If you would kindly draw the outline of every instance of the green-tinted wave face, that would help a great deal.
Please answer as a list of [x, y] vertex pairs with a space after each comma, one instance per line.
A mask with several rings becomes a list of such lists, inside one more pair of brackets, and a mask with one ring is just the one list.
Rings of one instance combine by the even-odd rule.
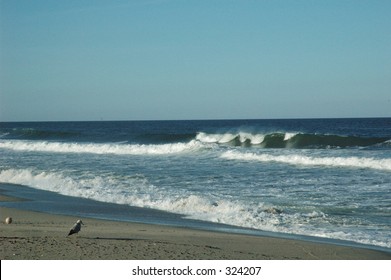
[[298, 134], [286, 141], [287, 146], [293, 148], [332, 148], [361, 147], [365, 147], [377, 145], [380, 145], [386, 142], [389, 139], [383, 138], [370, 138], [351, 136], [325, 135], [309, 134]]
[[204, 142], [221, 144], [233, 146], [270, 148], [287, 148], [306, 149], [310, 148], [314, 149], [333, 148], [365, 147], [374, 146], [386, 148], [390, 146], [389, 138], [375, 137], [344, 136], [336, 135], [299, 133], [283, 133], [253, 134], [238, 132], [240, 133], [211, 134], [201, 133], [197, 134], [197, 140]]

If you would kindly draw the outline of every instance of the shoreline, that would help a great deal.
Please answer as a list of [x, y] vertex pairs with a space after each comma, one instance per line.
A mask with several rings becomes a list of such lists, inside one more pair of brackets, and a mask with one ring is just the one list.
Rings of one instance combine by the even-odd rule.
[[[238, 259], [247, 260], [253, 259], [266, 260], [391, 260], [391, 254], [382, 251], [306, 241], [273, 237], [254, 236], [241, 234], [217, 232], [161, 225], [156, 225], [128, 222], [111, 221], [89, 218], [44, 213], [5, 207], [0, 207], [1, 225], [0, 237], [2, 248], [0, 255], [1, 260], [97, 260], [101, 259], [110, 260], [232, 260]], [[82, 219], [84, 224], [80, 233], [67, 237], [69, 230], [77, 219]], [[13, 218], [13, 223], [5, 224], [4, 219], [9, 216]]]
[[[93, 208], [104, 207], [97, 202], [86, 200], [77, 200], [49, 192], [33, 190], [19, 185], [18, 192], [13, 192], [15, 185], [0, 184], [0, 237], [2, 248], [0, 255], [0, 260], [15, 259], [36, 260], [40, 259], [73, 260], [82, 259], [95, 260], [100, 259], [113, 260], [117, 259], [128, 260], [219, 260], [249, 259], [268, 260], [372, 260], [391, 259], [391, 253], [377, 248], [358, 246], [314, 238], [292, 238], [283, 235], [255, 234], [240, 229], [236, 231], [222, 225], [199, 227], [191, 225], [157, 223], [151, 222], [157, 218], [172, 218], [171, 216], [163, 217], [160, 212], [140, 210], [135, 216], [152, 215], [151, 221], [140, 219], [122, 221], [113, 215], [112, 219], [93, 216], [88, 212], [88, 202], [94, 203]], [[49, 201], [55, 204], [62, 203], [67, 205], [68, 211], [48, 213], [44, 201]], [[67, 237], [69, 230], [78, 219], [82, 219], [85, 225], [79, 234]], [[5, 217], [12, 217], [14, 221], [10, 224], [5, 223]], [[82, 203], [84, 209], [78, 209]], [[103, 211], [110, 210], [106, 207]], [[42, 207], [30, 207], [33, 205]]]
[[36, 212], [65, 216], [77, 216], [101, 220], [116, 221], [128, 223], [137, 223], [151, 225], [160, 225], [172, 227], [184, 228], [221, 233], [228, 233], [252, 236], [267, 237], [296, 240], [315, 243], [326, 244], [372, 250], [384, 252], [391, 255], [391, 249], [379, 246], [359, 243], [352, 241], [328, 238], [258, 230], [230, 225], [186, 218], [186, 216], [154, 209], [104, 202], [83, 198], [62, 195], [54, 192], [41, 190], [18, 184], [4, 183], [0, 183], [0, 206]]

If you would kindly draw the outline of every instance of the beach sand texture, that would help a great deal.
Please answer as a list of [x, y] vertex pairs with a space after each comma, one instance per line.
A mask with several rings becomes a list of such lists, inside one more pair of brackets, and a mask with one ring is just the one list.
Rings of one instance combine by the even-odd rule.
[[[43, 260], [76, 260], [80, 259], [97, 260], [101, 259], [112, 260], [120, 259], [127, 260], [182, 260], [189, 259], [194, 260], [211, 259], [215, 260], [222, 259], [232, 260], [239, 259], [279, 260], [300, 259], [308, 260], [351, 259], [391, 259], [390, 254], [379, 251], [286, 239], [222, 233], [165, 226], [121, 222], [57, 215], [0, 207], [1, 219], [2, 219], [0, 235], [1, 248], [0, 259], [5, 260], [14, 259]], [[70, 228], [80, 218], [85, 222], [80, 233], [67, 237]], [[13, 223], [7, 225], [4, 221], [6, 217], [13, 217]]]

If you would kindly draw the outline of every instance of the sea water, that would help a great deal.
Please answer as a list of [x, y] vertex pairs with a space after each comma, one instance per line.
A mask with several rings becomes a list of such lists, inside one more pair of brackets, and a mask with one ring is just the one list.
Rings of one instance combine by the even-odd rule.
[[[62, 206], [64, 213], [88, 201], [98, 201], [115, 208], [124, 221], [129, 214], [125, 207], [132, 206], [141, 209], [160, 210], [173, 215], [169, 218], [185, 217], [182, 221], [178, 218], [177, 223], [183, 223], [187, 220], [211, 222], [216, 225], [227, 225], [270, 232], [328, 238], [391, 249], [391, 118], [375, 119], [326, 119], [173, 121], [71, 122], [50, 122], [0, 123], [0, 183], [12, 184], [16, 191], [20, 185], [27, 186], [32, 193], [42, 191], [64, 195], [71, 203]], [[94, 207], [96, 217], [109, 218], [100, 207]], [[45, 211], [51, 212], [60, 201], [45, 204]]]

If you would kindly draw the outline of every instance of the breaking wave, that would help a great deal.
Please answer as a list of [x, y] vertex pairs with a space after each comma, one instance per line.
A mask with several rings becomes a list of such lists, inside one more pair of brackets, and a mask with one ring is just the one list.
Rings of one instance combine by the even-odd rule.
[[241, 129], [235, 129], [222, 132], [211, 133], [202, 131], [197, 133], [192, 131], [184, 132], [176, 131], [164, 132], [154, 131], [146, 133], [133, 133], [129, 131], [117, 131], [113, 134], [102, 133], [97, 128], [91, 132], [85, 133], [81, 130], [77, 131], [65, 130], [61, 131], [27, 128], [15, 128], [0, 131], [0, 139], [4, 141], [20, 141], [19, 143], [30, 141], [34, 143], [55, 143], [54, 140], [68, 146], [75, 145], [99, 145], [88, 143], [105, 143], [100, 145], [111, 145], [120, 142], [132, 144], [133, 147], [143, 147], [170, 146], [190, 145], [196, 141], [205, 144], [216, 144], [229, 146], [271, 148], [314, 149], [368, 147], [373, 147], [379, 149], [391, 149], [391, 141], [390, 137], [369, 137], [350, 135], [342, 135], [298, 132], [293, 131], [281, 132], [256, 132], [255, 128]]
[[377, 159], [373, 158], [353, 157], [314, 157], [297, 154], [283, 155], [258, 154], [254, 153], [244, 153], [236, 151], [227, 151], [220, 156], [225, 159], [234, 160], [248, 161], [271, 162], [275, 162], [296, 165], [313, 166], [340, 167], [363, 168], [382, 170], [387, 171], [391, 171], [391, 159]]
[[214, 143], [235, 146], [245, 146], [243, 147], [258, 146], [264, 148], [295, 148], [299, 149], [308, 148], [340, 148], [378, 146], [389, 146], [390, 139], [386, 138], [380, 138], [376, 137], [370, 138], [355, 136], [343, 136], [337, 135], [315, 134], [288, 132], [282, 133], [279, 132], [262, 134], [263, 133], [250, 133], [244, 132], [232, 133], [212, 134], [201, 132], [196, 135], [197, 140], [204, 143]]
[[233, 200], [221, 197], [213, 197], [206, 194], [189, 193], [184, 191], [180, 193], [172, 193], [166, 189], [162, 189], [149, 183], [148, 179], [141, 174], [119, 178], [115, 176], [94, 176], [90, 174], [76, 177], [58, 172], [44, 172], [31, 169], [8, 169], [0, 172], [0, 182], [26, 185], [35, 188], [54, 192], [69, 196], [80, 197], [105, 202], [156, 209], [184, 215], [189, 218], [275, 232], [282, 232], [348, 240], [368, 244], [391, 248], [391, 241], [383, 238], [375, 240], [365, 232], [344, 233], [340, 230], [325, 229], [317, 224], [326, 224], [339, 222], [319, 210], [303, 209], [294, 211], [287, 209], [276, 209], [272, 205], [259, 202], [249, 203], [245, 201]]
[[72, 143], [60, 142], [34, 141], [15, 140], [11, 141], [0, 141], [0, 148], [9, 149], [16, 151], [42, 152], [65, 153], [79, 153], [102, 154], [129, 155], [158, 155], [182, 153], [201, 149], [204, 145], [201, 143], [193, 140], [187, 143], [159, 144], [155, 145], [149, 145], [114, 143]]
[[[162, 210], [174, 213], [183, 214], [190, 218], [241, 226], [250, 227], [256, 226], [249, 222], [254, 219], [250, 210], [247, 206], [240, 203], [221, 199], [213, 199], [206, 194], [204, 195], [193, 193], [189, 193], [185, 191], [172, 193], [165, 189], [161, 189], [149, 183], [147, 179], [142, 175], [132, 176], [128, 176], [120, 178], [115, 176], [98, 176], [84, 175], [75, 177], [71, 175], [66, 175], [59, 172], [45, 172], [28, 169], [8, 169], [0, 172], [0, 182], [24, 185], [43, 190], [59, 193], [63, 195], [86, 198], [100, 201]], [[269, 225], [265, 221], [264, 226], [269, 230], [273, 230], [273, 222]], [[260, 204], [257, 206], [262, 209], [263, 205]], [[243, 215], [249, 216], [243, 220]]]

